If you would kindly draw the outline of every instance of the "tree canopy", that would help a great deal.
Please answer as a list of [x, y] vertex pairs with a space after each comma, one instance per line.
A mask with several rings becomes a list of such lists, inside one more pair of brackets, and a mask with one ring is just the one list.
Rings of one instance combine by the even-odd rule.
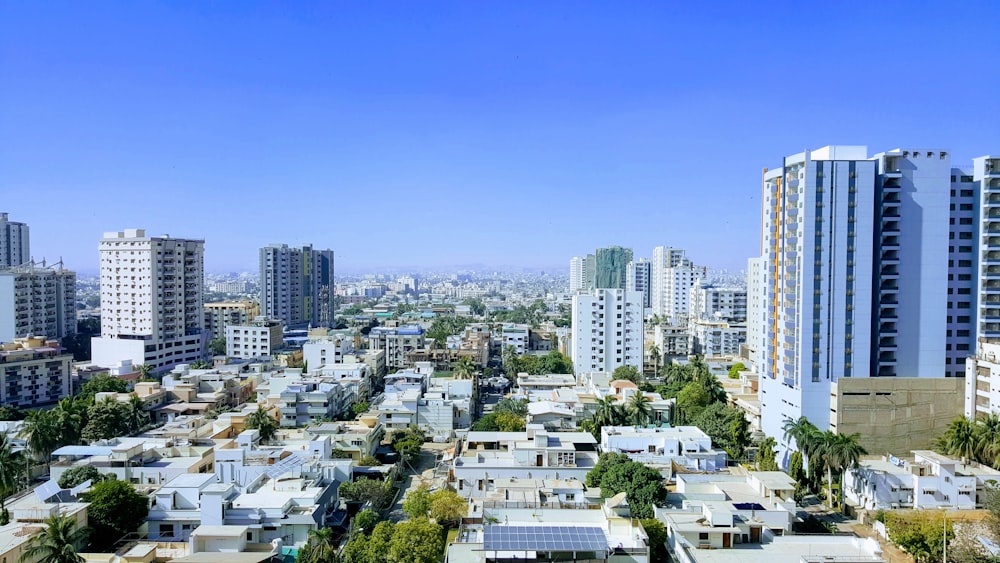
[[632, 516], [639, 518], [653, 518], [653, 506], [661, 504], [666, 498], [667, 491], [663, 484], [663, 479], [659, 472], [640, 463], [630, 460], [626, 454], [603, 453], [594, 468], [587, 474], [585, 482], [588, 487], [600, 487], [602, 497], [607, 498], [622, 492], [626, 493]]
[[149, 511], [149, 500], [145, 495], [141, 494], [128, 482], [117, 480], [106, 480], [95, 484], [85, 496], [85, 500], [90, 503], [88, 510], [88, 519], [93, 531], [91, 538], [91, 547], [96, 551], [104, 551], [111, 548], [115, 542], [127, 534], [136, 530], [143, 522]]
[[113, 479], [113, 475], [103, 475], [96, 467], [89, 465], [85, 465], [72, 468], [62, 473], [58, 480], [58, 484], [60, 488], [67, 489], [78, 486], [90, 479], [93, 483], [98, 483], [105, 480]]
[[444, 550], [444, 540], [442, 527], [426, 518], [416, 518], [396, 524], [389, 545], [388, 560], [394, 563], [437, 563], [442, 557]]
[[622, 365], [615, 368], [612, 374], [612, 380], [627, 380], [637, 384], [638, 386], [642, 381], [642, 375], [636, 367], [629, 365]]

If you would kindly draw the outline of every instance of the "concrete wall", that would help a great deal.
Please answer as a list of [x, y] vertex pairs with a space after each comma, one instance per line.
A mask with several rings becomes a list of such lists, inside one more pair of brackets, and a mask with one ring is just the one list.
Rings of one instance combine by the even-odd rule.
[[842, 434], [860, 433], [860, 442], [872, 455], [887, 452], [903, 452], [922, 449], [933, 449], [933, 443], [945, 430], [950, 422], [964, 413], [964, 378], [922, 378], [886, 377], [882, 378], [843, 378], [831, 386], [831, 428]]

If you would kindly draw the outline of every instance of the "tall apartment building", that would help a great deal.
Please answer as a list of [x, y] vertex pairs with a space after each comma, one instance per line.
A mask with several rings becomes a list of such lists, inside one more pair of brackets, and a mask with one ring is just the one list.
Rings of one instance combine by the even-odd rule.
[[641, 371], [643, 367], [643, 348], [644, 340], [642, 295], [637, 292], [618, 289], [595, 289], [592, 293], [574, 295], [572, 301], [572, 352], [571, 357], [576, 373], [603, 371], [611, 372], [619, 366], [630, 365]]
[[575, 292], [588, 289], [588, 263], [593, 267], [593, 255], [579, 257], [573, 257], [570, 262], [570, 292]]
[[0, 406], [33, 407], [55, 403], [71, 394], [71, 381], [73, 356], [60, 347], [58, 342], [40, 337], [20, 338], [13, 342], [0, 344]]
[[282, 244], [261, 248], [259, 252], [260, 276], [260, 304], [262, 315], [281, 320], [289, 327], [320, 326], [332, 326], [335, 316], [334, 255], [333, 250], [315, 250], [309, 245], [294, 249]]
[[244, 301], [229, 301], [204, 303], [205, 327], [208, 340], [225, 337], [225, 330], [227, 326], [246, 325], [260, 315], [260, 308], [257, 302], [250, 300]]
[[[656, 246], [653, 251], [650, 269], [650, 287], [651, 306], [654, 314], [663, 317], [668, 315], [668, 302], [673, 302], [673, 295], [668, 293], [668, 282], [672, 269], [685, 266], [692, 266], [691, 262], [685, 255], [685, 250], [662, 246]], [[673, 287], [671, 283], [670, 287], [671, 291]]]
[[736, 323], [747, 322], [747, 291], [744, 287], [720, 286], [700, 280], [691, 287], [689, 294], [689, 314], [690, 320], [721, 320]]
[[665, 268], [663, 272], [663, 289], [662, 300], [663, 310], [658, 314], [672, 324], [682, 325], [687, 323], [690, 309], [689, 301], [691, 288], [707, 277], [707, 267], [695, 266], [688, 261], [673, 267]]
[[627, 265], [633, 260], [633, 253], [631, 249], [616, 246], [597, 248], [595, 255], [594, 279], [593, 288], [610, 289], [625, 289]]
[[29, 231], [28, 225], [24, 223], [9, 221], [7, 212], [1, 212], [0, 217], [0, 269], [20, 265], [31, 261]]
[[227, 357], [248, 359], [268, 357], [283, 345], [283, 327], [280, 321], [263, 317], [258, 317], [251, 322], [243, 325], [230, 325], [225, 328], [226, 348]]
[[[972, 278], [976, 288], [977, 298], [975, 325], [978, 338], [975, 344], [975, 356], [966, 359], [966, 380], [965, 415], [969, 418], [980, 418], [1000, 412], [1000, 157], [990, 155], [974, 159], [971, 174], [967, 171], [959, 171], [959, 189], [972, 189], [977, 198], [978, 207], [974, 233], [971, 245], [978, 250], [974, 261], [979, 275]], [[965, 217], [960, 217], [959, 222], [966, 222]], [[956, 276], [965, 274], [959, 271]]]
[[107, 367], [120, 365], [123, 360], [130, 360], [134, 365], [147, 364], [159, 371], [180, 363], [189, 363], [203, 358], [206, 341], [203, 306], [204, 272], [204, 240], [146, 236], [144, 229], [127, 229], [123, 231], [106, 233], [100, 242], [101, 336], [92, 339], [92, 360], [94, 364]]
[[652, 262], [643, 258], [628, 263], [626, 274], [626, 285], [625, 289], [629, 291], [635, 291], [641, 293], [644, 308], [651, 308], [651, 271]]
[[767, 283], [767, 260], [763, 257], [757, 257], [748, 259], [747, 276], [747, 339], [746, 344], [748, 357], [752, 365], [752, 370], [758, 370], [763, 363], [764, 351], [766, 347], [765, 336], [765, 331], [767, 315], [766, 297]]
[[39, 265], [29, 262], [15, 267], [0, 269], [0, 342], [11, 342], [16, 338], [32, 336], [42, 336], [54, 339], [60, 339], [66, 336], [76, 334], [76, 295], [75, 288], [76, 276], [74, 272], [63, 269], [61, 264], [50, 266]]
[[905, 378], [941, 378], [955, 373], [948, 369], [947, 331], [973, 327], [966, 313], [972, 310], [971, 295], [956, 291], [974, 272], [973, 262], [958, 258], [962, 225], [951, 225], [951, 204], [962, 205], [961, 195], [954, 199], [950, 154], [939, 150], [895, 150], [869, 157], [864, 146], [831, 146], [786, 157], [782, 166], [763, 174], [762, 249], [766, 273], [751, 270], [749, 293], [757, 295], [763, 282], [764, 325], [758, 337], [763, 341], [759, 367], [763, 432], [783, 442], [783, 421], [805, 416], [822, 431], [831, 427], [831, 390], [848, 378], [899, 377], [898, 387], [907, 386]]

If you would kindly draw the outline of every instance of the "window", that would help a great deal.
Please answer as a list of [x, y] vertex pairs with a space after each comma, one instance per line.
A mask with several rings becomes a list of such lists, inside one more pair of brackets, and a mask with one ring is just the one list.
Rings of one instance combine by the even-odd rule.
[[709, 534], [706, 532], [700, 532], [699, 535], [699, 540], [708, 540], [709, 538]]

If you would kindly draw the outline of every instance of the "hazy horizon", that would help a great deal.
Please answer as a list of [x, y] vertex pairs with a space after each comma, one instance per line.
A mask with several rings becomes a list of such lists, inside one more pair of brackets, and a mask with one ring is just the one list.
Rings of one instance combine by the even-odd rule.
[[831, 144], [867, 144], [870, 153], [898, 148], [948, 148], [957, 167], [977, 156], [1000, 152], [1000, 93], [1000, 73], [986, 71], [989, 53], [1000, 53], [1000, 36], [969, 32], [1000, 13], [997, 3], [873, 5], [857, 1], [804, 7], [792, 4], [536, 3], [271, 4], [265, 3], [0, 3], [0, 211], [30, 225], [32, 254], [81, 272], [96, 271], [101, 234], [131, 227], [205, 240], [207, 272], [256, 270], [257, 248], [274, 242], [334, 249], [340, 272], [441, 268], [445, 265], [477, 264], [566, 271], [570, 258], [616, 243], [647, 259], [657, 244], [684, 248], [697, 264], [740, 271], [759, 248], [760, 170], [780, 165], [783, 156]]

